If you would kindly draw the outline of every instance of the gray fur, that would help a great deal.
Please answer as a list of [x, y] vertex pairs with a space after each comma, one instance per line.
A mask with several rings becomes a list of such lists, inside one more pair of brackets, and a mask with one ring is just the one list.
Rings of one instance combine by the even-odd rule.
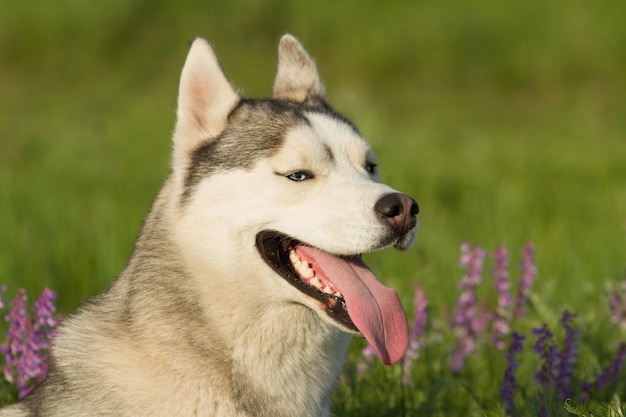
[[[186, 201], [193, 192], [196, 185], [204, 178], [216, 172], [233, 169], [251, 169], [259, 159], [269, 157], [282, 146], [284, 138], [288, 130], [298, 126], [311, 124], [304, 112], [321, 113], [350, 125], [358, 133], [357, 128], [348, 120], [336, 112], [326, 103], [321, 99], [317, 103], [307, 102], [303, 104], [285, 100], [271, 99], [243, 99], [232, 111], [228, 118], [227, 124], [218, 141], [210, 138], [193, 151], [192, 160], [185, 179], [185, 188], [182, 200]], [[328, 157], [332, 160], [333, 156], [331, 149], [327, 148]]]

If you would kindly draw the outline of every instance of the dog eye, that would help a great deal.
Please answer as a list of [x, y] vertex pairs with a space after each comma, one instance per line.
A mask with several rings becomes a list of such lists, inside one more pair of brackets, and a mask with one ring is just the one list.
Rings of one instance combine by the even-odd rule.
[[378, 164], [374, 162], [366, 162], [365, 167], [366, 171], [370, 174], [375, 174]]
[[313, 179], [314, 176], [312, 172], [308, 171], [297, 171], [287, 175], [287, 178], [293, 181], [298, 181], [296, 182], [303, 181]]

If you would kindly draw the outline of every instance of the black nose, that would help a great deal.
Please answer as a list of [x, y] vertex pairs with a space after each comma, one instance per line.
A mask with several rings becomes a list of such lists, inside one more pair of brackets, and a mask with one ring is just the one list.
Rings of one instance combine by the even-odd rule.
[[414, 199], [402, 193], [391, 193], [380, 198], [376, 203], [374, 208], [378, 216], [387, 222], [399, 235], [403, 235], [415, 226], [417, 221], [416, 216], [419, 211], [418, 205]]

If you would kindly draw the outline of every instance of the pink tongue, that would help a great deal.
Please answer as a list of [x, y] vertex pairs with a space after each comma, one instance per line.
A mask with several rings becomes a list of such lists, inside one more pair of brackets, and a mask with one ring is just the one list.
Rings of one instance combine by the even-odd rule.
[[384, 286], [360, 258], [352, 258], [348, 259], [336, 257], [322, 251], [306, 246], [298, 246], [296, 249], [300, 256], [314, 264], [316, 275], [333, 283], [344, 296], [349, 316], [355, 325], [374, 349], [385, 364], [392, 364], [397, 362], [403, 357], [408, 345], [408, 326], [405, 312], [395, 291]]

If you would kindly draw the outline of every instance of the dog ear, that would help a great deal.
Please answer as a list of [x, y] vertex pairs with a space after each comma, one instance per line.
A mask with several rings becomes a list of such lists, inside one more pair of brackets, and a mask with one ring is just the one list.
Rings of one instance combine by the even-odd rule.
[[273, 89], [273, 98], [284, 99], [299, 102], [304, 102], [308, 100], [316, 100], [323, 99], [325, 95], [323, 86], [319, 78], [315, 64], [296, 38], [291, 35], [287, 34], [281, 38], [279, 45], [278, 68]]
[[217, 58], [209, 44], [203, 39], [198, 38], [192, 44], [183, 68], [180, 80], [177, 113], [177, 120], [174, 135], [175, 158], [182, 157], [195, 148], [199, 142], [218, 137], [225, 128], [228, 115], [241, 98], [233, 89], [224, 74]]

